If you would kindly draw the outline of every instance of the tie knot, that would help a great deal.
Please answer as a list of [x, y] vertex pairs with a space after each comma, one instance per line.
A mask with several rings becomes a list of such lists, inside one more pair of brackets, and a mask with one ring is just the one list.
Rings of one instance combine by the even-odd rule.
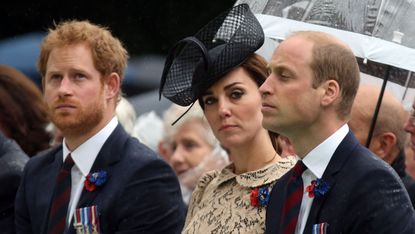
[[70, 171], [74, 164], [74, 162], [71, 156], [71, 154], [68, 154], [68, 155], [65, 159], [63, 163], [62, 168], [63, 169], [67, 171]]
[[303, 172], [307, 169], [306, 165], [301, 161], [303, 160], [298, 160], [294, 167], [293, 168], [293, 169], [295, 176], [301, 176]]

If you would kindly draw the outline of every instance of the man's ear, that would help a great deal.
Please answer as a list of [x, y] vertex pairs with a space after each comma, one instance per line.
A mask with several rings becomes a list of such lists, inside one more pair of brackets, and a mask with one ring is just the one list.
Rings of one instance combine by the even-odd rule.
[[334, 80], [326, 80], [321, 86], [323, 89], [323, 95], [321, 101], [321, 105], [323, 106], [327, 106], [331, 104], [337, 100], [339, 98], [340, 94], [340, 88], [338, 82]]
[[113, 99], [115, 96], [115, 100], [116, 99], [120, 91], [120, 87], [121, 79], [119, 75], [117, 73], [113, 72], [105, 79], [106, 91], [106, 98], [109, 99]]
[[397, 137], [391, 132], [386, 132], [378, 135], [372, 139], [369, 149], [379, 157], [385, 161], [390, 164], [393, 159], [391, 158], [393, 151], [393, 150], [397, 143]]

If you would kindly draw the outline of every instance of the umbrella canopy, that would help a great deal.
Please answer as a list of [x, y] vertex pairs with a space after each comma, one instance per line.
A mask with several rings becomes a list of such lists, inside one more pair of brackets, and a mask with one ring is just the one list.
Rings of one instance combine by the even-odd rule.
[[382, 84], [382, 80], [375, 77], [385, 78], [386, 69], [385, 64], [390, 66], [388, 78], [390, 81], [387, 86], [403, 103], [406, 108], [410, 107], [415, 96], [415, 78], [412, 73], [415, 69], [415, 20], [415, 1], [409, 0], [396, 1], [392, 0], [311, 0], [307, 1], [293, 0], [238, 0], [235, 4], [248, 3], [263, 27], [267, 38], [278, 42], [294, 31], [307, 30], [323, 31], [338, 37], [350, 46], [358, 60], [362, 73], [362, 82], [367, 83]]

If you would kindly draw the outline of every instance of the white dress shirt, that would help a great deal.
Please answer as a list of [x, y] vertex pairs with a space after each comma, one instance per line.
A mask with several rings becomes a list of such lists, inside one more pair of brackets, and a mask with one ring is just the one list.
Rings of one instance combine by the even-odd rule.
[[299, 213], [299, 218], [297, 224], [295, 233], [298, 234], [303, 233], [308, 218], [312, 203], [314, 199], [309, 197], [306, 191], [306, 187], [311, 184], [311, 181], [317, 178], [321, 178], [335, 151], [341, 142], [345, 137], [349, 131], [349, 128], [347, 124], [345, 124], [329, 137], [324, 141], [307, 154], [303, 159], [303, 163], [307, 166], [307, 170], [304, 171], [302, 175], [304, 190], [301, 206]]
[[83, 190], [84, 186], [85, 177], [89, 174], [95, 160], [104, 143], [118, 125], [118, 121], [116, 117], [113, 117], [111, 121], [102, 129], [97, 133], [79, 146], [71, 152], [69, 150], [66, 145], [65, 139], [63, 139], [62, 148], [63, 146], [63, 161], [66, 157], [70, 153], [73, 159], [75, 164], [71, 170], [71, 177], [72, 183], [70, 200], [68, 208], [67, 219], [67, 228], [70, 223], [80, 197]]

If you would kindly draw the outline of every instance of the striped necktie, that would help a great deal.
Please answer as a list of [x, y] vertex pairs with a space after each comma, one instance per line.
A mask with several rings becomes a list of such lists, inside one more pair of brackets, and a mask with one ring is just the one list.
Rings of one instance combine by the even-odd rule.
[[56, 182], [53, 198], [52, 204], [49, 215], [48, 230], [48, 234], [61, 234], [64, 232], [66, 224], [67, 211], [71, 193], [71, 169], [74, 164], [74, 162], [70, 154], [66, 158], [59, 172]]
[[300, 159], [293, 168], [293, 173], [287, 184], [287, 191], [285, 200], [283, 204], [283, 210], [281, 218], [281, 224], [282, 230], [284, 234], [293, 234], [295, 231], [298, 219], [300, 209], [303, 195], [304, 191], [303, 186], [302, 174], [307, 168]]

